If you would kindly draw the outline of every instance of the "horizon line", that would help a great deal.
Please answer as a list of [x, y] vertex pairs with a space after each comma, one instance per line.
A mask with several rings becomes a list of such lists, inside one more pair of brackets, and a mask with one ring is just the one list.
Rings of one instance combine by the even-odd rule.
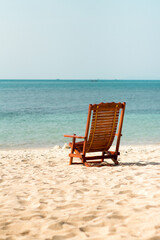
[[53, 81], [70, 81], [68, 80], [73, 81], [160, 81], [160, 79], [115, 79], [117, 78], [113, 79], [102, 79], [98, 78], [94, 79], [82, 79], [76, 78], [78, 79], [74, 78], [76, 79], [72, 78], [73, 79], [65, 78], [67, 79], [59, 78], [52, 78], [54, 79], [48, 78], [32, 78], [34, 79], [30, 78], [13, 78], [9, 79], [11, 78], [1, 79], [0, 77], [0, 81], [5, 80], [42, 80], [42, 81], [46, 80], [50, 81], [48, 80]]

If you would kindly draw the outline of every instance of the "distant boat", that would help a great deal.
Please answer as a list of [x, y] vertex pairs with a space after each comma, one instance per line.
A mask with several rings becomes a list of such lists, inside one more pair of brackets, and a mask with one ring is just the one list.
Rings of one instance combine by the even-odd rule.
[[97, 82], [99, 80], [91, 80], [91, 82]]

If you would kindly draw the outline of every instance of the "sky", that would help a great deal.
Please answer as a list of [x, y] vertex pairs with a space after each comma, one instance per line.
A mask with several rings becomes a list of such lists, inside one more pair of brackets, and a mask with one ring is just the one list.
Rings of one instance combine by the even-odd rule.
[[138, 80], [145, 79], [160, 79], [160, 0], [25, 0], [0, 0], [0, 79], [134, 79]]

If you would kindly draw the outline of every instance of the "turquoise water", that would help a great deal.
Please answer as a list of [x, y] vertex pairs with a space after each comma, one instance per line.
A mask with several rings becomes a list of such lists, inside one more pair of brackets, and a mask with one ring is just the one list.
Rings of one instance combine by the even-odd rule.
[[49, 80], [0, 80], [0, 149], [5, 148], [50, 147], [58, 144], [62, 145], [69, 140], [62, 135], [76, 133], [84, 136], [88, 109], [88, 104], [93, 103], [119, 101], [127, 103], [123, 129], [123, 136], [120, 144], [149, 144], [160, 143], [160, 81], [100, 81], [81, 81], [59, 80], [55, 81]]

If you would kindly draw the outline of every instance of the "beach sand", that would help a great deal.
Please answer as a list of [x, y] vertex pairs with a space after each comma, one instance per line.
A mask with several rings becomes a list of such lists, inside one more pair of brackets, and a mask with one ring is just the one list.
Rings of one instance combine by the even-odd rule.
[[30, 240], [35, 239], [56, 240], [73, 239], [78, 240], [82, 239], [95, 240], [116, 240], [121, 239], [130, 240], [134, 239], [143, 240], [160, 240], [160, 145], [146, 146], [121, 146], [120, 149], [121, 154], [119, 158], [120, 162], [120, 166], [110, 167], [107, 166], [98, 168], [96, 167], [88, 168], [82, 165], [68, 165], [69, 161], [68, 154], [70, 150], [65, 147], [61, 148], [57, 146], [50, 149], [6, 150], [0, 150], [0, 239], [3, 240], [25, 239]]

